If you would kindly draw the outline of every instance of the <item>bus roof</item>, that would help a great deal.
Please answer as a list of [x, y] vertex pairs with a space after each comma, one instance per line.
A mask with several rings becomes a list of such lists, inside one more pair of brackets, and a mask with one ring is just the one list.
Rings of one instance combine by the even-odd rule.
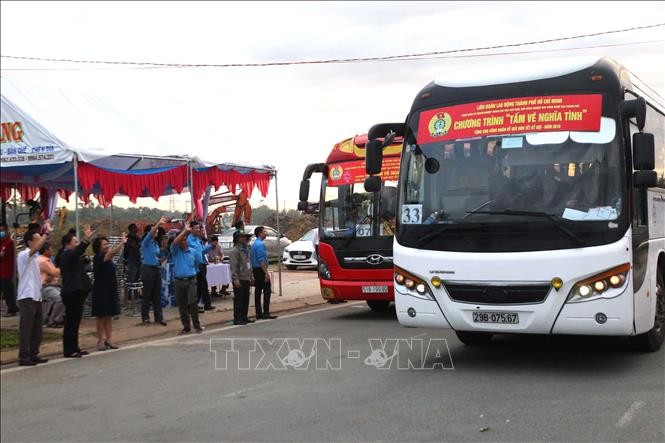
[[484, 86], [522, 82], [545, 79], [569, 74], [595, 65], [600, 59], [593, 57], [580, 57], [578, 58], [555, 59], [544, 62], [543, 60], [534, 60], [519, 62], [486, 65], [472, 69], [466, 68], [458, 70], [452, 70], [441, 77], [437, 78], [432, 82], [436, 85], [455, 88]]
[[[613, 59], [605, 57], [577, 57], [573, 58], [515, 62], [508, 64], [496, 63], [467, 67], [461, 70], [452, 70], [426, 85], [418, 94], [412, 105], [411, 112], [431, 106], [430, 102], [443, 103], [454, 103], [487, 99], [491, 97], [520, 97], [526, 92], [540, 87], [541, 82], [547, 82], [548, 87], [552, 92], [587, 91], [607, 91], [622, 97], [624, 90], [632, 90], [642, 96], [656, 109], [662, 112], [664, 99], [627, 69]], [[598, 76], [600, 81], [595, 81]]]
[[[367, 134], [363, 134], [337, 142], [326, 160], [326, 164], [346, 161], [363, 160], [366, 156], [365, 151], [365, 147], [368, 141]], [[401, 155], [401, 147], [403, 141], [401, 137], [397, 137], [394, 143], [387, 147], [384, 151], [384, 156], [389, 157]]]

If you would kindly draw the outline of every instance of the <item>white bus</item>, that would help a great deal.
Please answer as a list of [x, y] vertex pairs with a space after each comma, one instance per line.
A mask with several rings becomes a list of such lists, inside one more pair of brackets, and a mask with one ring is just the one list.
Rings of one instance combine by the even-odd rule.
[[[404, 136], [399, 182], [398, 215], [394, 244], [395, 303], [399, 322], [405, 326], [452, 328], [464, 344], [486, 343], [497, 333], [571, 334], [628, 336], [635, 346], [646, 351], [659, 350], [665, 336], [665, 181], [664, 109], [661, 98], [618, 63], [605, 58], [561, 63], [541, 63], [530, 67], [515, 65], [509, 70], [477, 70], [456, 78], [449, 76], [433, 81], [418, 93], [404, 124], [379, 124], [371, 128], [367, 162], [367, 174], [377, 174], [381, 169], [383, 137], [388, 144], [394, 136]], [[370, 176], [365, 183], [369, 192], [381, 184], [379, 176]]]

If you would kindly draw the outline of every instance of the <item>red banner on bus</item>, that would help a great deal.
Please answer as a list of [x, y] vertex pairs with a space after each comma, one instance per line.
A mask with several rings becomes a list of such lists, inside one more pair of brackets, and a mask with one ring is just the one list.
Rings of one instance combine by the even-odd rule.
[[[363, 183], [367, 175], [365, 171], [365, 160], [360, 160], [329, 165], [328, 186], [339, 186], [343, 185]], [[381, 175], [382, 180], [396, 181], [399, 174], [400, 157], [387, 157], [383, 159]]]
[[602, 96], [598, 94], [587, 94], [583, 95], [559, 95], [513, 98], [464, 104], [439, 108], [421, 112], [418, 127], [418, 143], [422, 144], [454, 139], [460, 139], [493, 135], [514, 134], [530, 132], [575, 131], [598, 131], [600, 127], [602, 104]]

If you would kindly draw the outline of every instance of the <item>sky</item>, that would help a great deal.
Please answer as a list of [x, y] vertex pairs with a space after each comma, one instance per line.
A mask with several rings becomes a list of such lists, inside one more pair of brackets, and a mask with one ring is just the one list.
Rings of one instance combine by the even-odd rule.
[[[456, 58], [270, 67], [136, 69], [128, 66], [87, 65], [1, 59], [2, 77], [82, 91], [102, 100], [161, 143], [163, 154], [191, 154], [210, 161], [273, 165], [278, 169], [279, 204], [293, 210], [297, 204], [299, 183], [306, 164], [324, 161], [335, 143], [366, 131], [376, 122], [403, 122], [417, 92], [429, 82], [451, 70], [491, 70], [495, 65], [527, 60], [550, 62], [554, 58], [580, 56], [609, 56], [619, 61], [665, 97], [665, 27], [543, 44], [457, 54]], [[534, 41], [629, 28], [665, 22], [665, 2], [224, 2], [1, 2], [0, 53], [6, 56], [192, 64], [257, 63], [383, 56], [482, 47]], [[275, 184], [265, 200], [255, 191], [251, 203], [275, 205]], [[167, 196], [156, 203], [150, 199], [139, 199], [139, 205], [169, 208]], [[176, 210], [185, 210], [187, 196], [176, 197]], [[116, 198], [115, 205], [129, 206], [127, 199]], [[118, 151], [122, 151], [123, 140], [117, 140]]]

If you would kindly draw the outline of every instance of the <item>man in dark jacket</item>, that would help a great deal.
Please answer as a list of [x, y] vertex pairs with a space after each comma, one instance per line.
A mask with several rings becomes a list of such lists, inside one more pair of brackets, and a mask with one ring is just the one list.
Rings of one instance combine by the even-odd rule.
[[83, 306], [86, 298], [93, 286], [86, 272], [87, 263], [84, 253], [96, 234], [88, 225], [84, 230], [84, 237], [80, 243], [75, 235], [68, 233], [63, 238], [64, 250], [60, 258], [62, 285], [61, 297], [66, 309], [63, 336], [63, 353], [66, 358], [79, 358], [89, 353], [80, 349], [78, 341], [79, 328], [83, 312]]
[[139, 281], [141, 270], [141, 253], [140, 249], [141, 245], [141, 239], [138, 234], [138, 229], [137, 224], [133, 223], [128, 226], [127, 244], [126, 242], [123, 252], [123, 257], [126, 261], [126, 279], [127, 283], [134, 283]]

